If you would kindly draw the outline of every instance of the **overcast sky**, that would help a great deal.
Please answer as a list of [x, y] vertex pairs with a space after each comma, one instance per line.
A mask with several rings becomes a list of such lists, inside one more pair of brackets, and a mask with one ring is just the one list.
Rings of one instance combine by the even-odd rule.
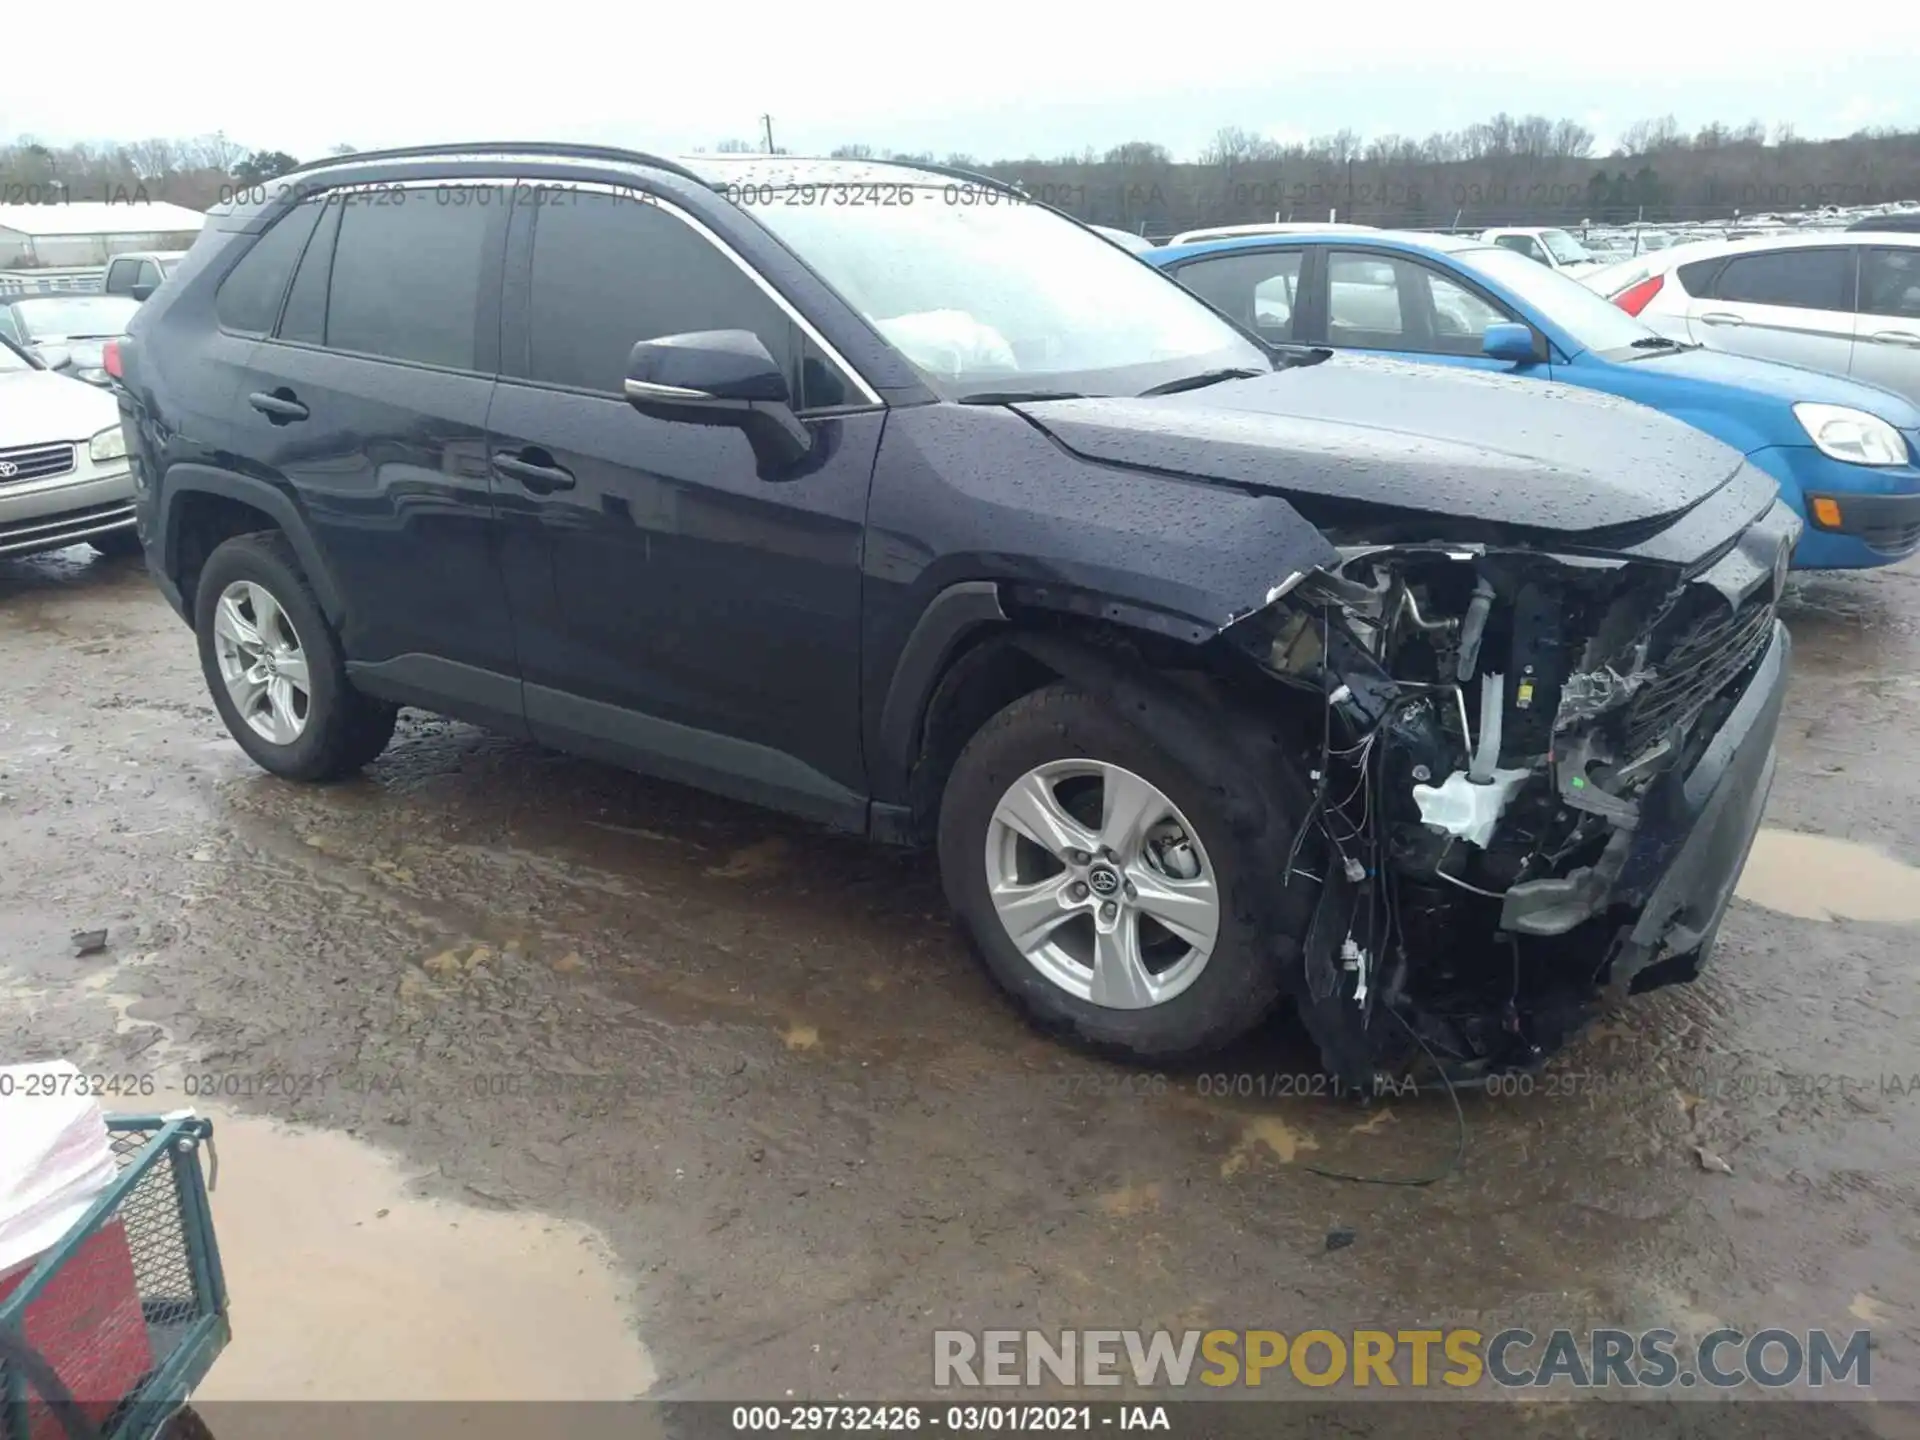
[[1149, 138], [1191, 157], [1221, 125], [1237, 124], [1287, 141], [1348, 127], [1367, 135], [1460, 128], [1498, 110], [1579, 118], [1608, 145], [1632, 120], [1672, 112], [1687, 129], [1711, 120], [1790, 122], [1808, 139], [1885, 123], [1920, 128], [1920, 5], [1883, 3], [1774, 22], [1768, 12], [1698, 4], [1457, 7], [1379, 0], [1337, 5], [1235, 4], [1183, 7], [975, 0], [941, 6], [601, 3], [591, 0], [417, 10], [396, 0], [343, 0], [295, 11], [212, 0], [138, 26], [138, 50], [109, 65], [14, 63], [0, 89], [0, 136], [65, 142], [224, 132], [240, 143], [309, 158], [340, 142], [364, 148], [454, 139], [575, 139], [676, 152], [758, 134], [759, 116], [771, 112], [777, 144], [803, 154], [854, 140], [889, 148], [1014, 159]]

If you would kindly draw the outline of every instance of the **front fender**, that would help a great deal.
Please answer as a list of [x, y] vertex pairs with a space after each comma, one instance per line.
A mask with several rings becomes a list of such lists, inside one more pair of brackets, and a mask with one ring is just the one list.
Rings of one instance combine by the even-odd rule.
[[896, 409], [889, 418], [876, 465], [863, 566], [864, 743], [876, 794], [890, 790], [944, 661], [972, 627], [996, 621], [1003, 597], [1138, 628], [1186, 643], [1201, 644], [1272, 601], [1313, 569], [1338, 563], [1338, 552], [1322, 533], [1283, 498], [1228, 484], [1107, 466], [1075, 457], [1024, 418], [1005, 408], [932, 405]]

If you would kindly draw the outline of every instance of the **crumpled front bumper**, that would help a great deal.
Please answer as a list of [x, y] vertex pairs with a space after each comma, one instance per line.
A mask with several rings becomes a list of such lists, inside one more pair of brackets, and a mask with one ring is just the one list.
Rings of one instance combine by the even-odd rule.
[[1777, 733], [1790, 670], [1791, 640], [1785, 625], [1776, 619], [1772, 638], [1738, 702], [1687, 774], [1670, 776], [1647, 801], [1615, 898], [1639, 905], [1639, 918], [1623, 933], [1610, 970], [1609, 982], [1638, 991], [1693, 978], [1710, 952], [1758, 829], [1775, 774]]
[[1641, 798], [1633, 829], [1617, 829], [1601, 863], [1564, 878], [1514, 885], [1503, 904], [1501, 924], [1512, 933], [1552, 937], [1603, 913], [1633, 915], [1614, 937], [1605, 983], [1637, 991], [1692, 978], [1710, 950], [1761, 820], [1775, 770], [1777, 729], [1788, 680], [1791, 642], [1785, 626], [1775, 618], [1771, 636], [1730, 710], [1688, 771], [1663, 774]]

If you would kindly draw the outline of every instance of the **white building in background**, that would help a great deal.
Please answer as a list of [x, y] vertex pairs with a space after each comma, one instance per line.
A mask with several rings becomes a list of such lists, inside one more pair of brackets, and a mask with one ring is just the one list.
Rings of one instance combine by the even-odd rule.
[[68, 269], [104, 267], [112, 255], [124, 252], [182, 250], [188, 248], [206, 220], [202, 212], [166, 202], [144, 201], [127, 203], [86, 202], [27, 204], [0, 204], [0, 270]]

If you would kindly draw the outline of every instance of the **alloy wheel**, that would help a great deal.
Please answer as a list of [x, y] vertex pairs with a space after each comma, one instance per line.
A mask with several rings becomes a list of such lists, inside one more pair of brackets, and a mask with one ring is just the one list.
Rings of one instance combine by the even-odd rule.
[[1029, 771], [1010, 786], [994, 809], [986, 837], [985, 858], [989, 897], [1007, 934], [1029, 963], [1055, 985], [1082, 1000], [1108, 1008], [1139, 1009], [1167, 1003], [1192, 985], [1206, 965], [1219, 936], [1221, 898], [1218, 879], [1199, 837], [1173, 802], [1152, 783], [1121, 767], [1096, 760], [1051, 761]]
[[216, 605], [213, 624], [215, 648], [220, 673], [237, 712], [255, 733], [275, 745], [292, 744], [304, 731], [310, 715], [311, 699], [308, 659], [300, 638], [287, 612], [266, 588], [256, 581], [237, 580], [225, 587]]

